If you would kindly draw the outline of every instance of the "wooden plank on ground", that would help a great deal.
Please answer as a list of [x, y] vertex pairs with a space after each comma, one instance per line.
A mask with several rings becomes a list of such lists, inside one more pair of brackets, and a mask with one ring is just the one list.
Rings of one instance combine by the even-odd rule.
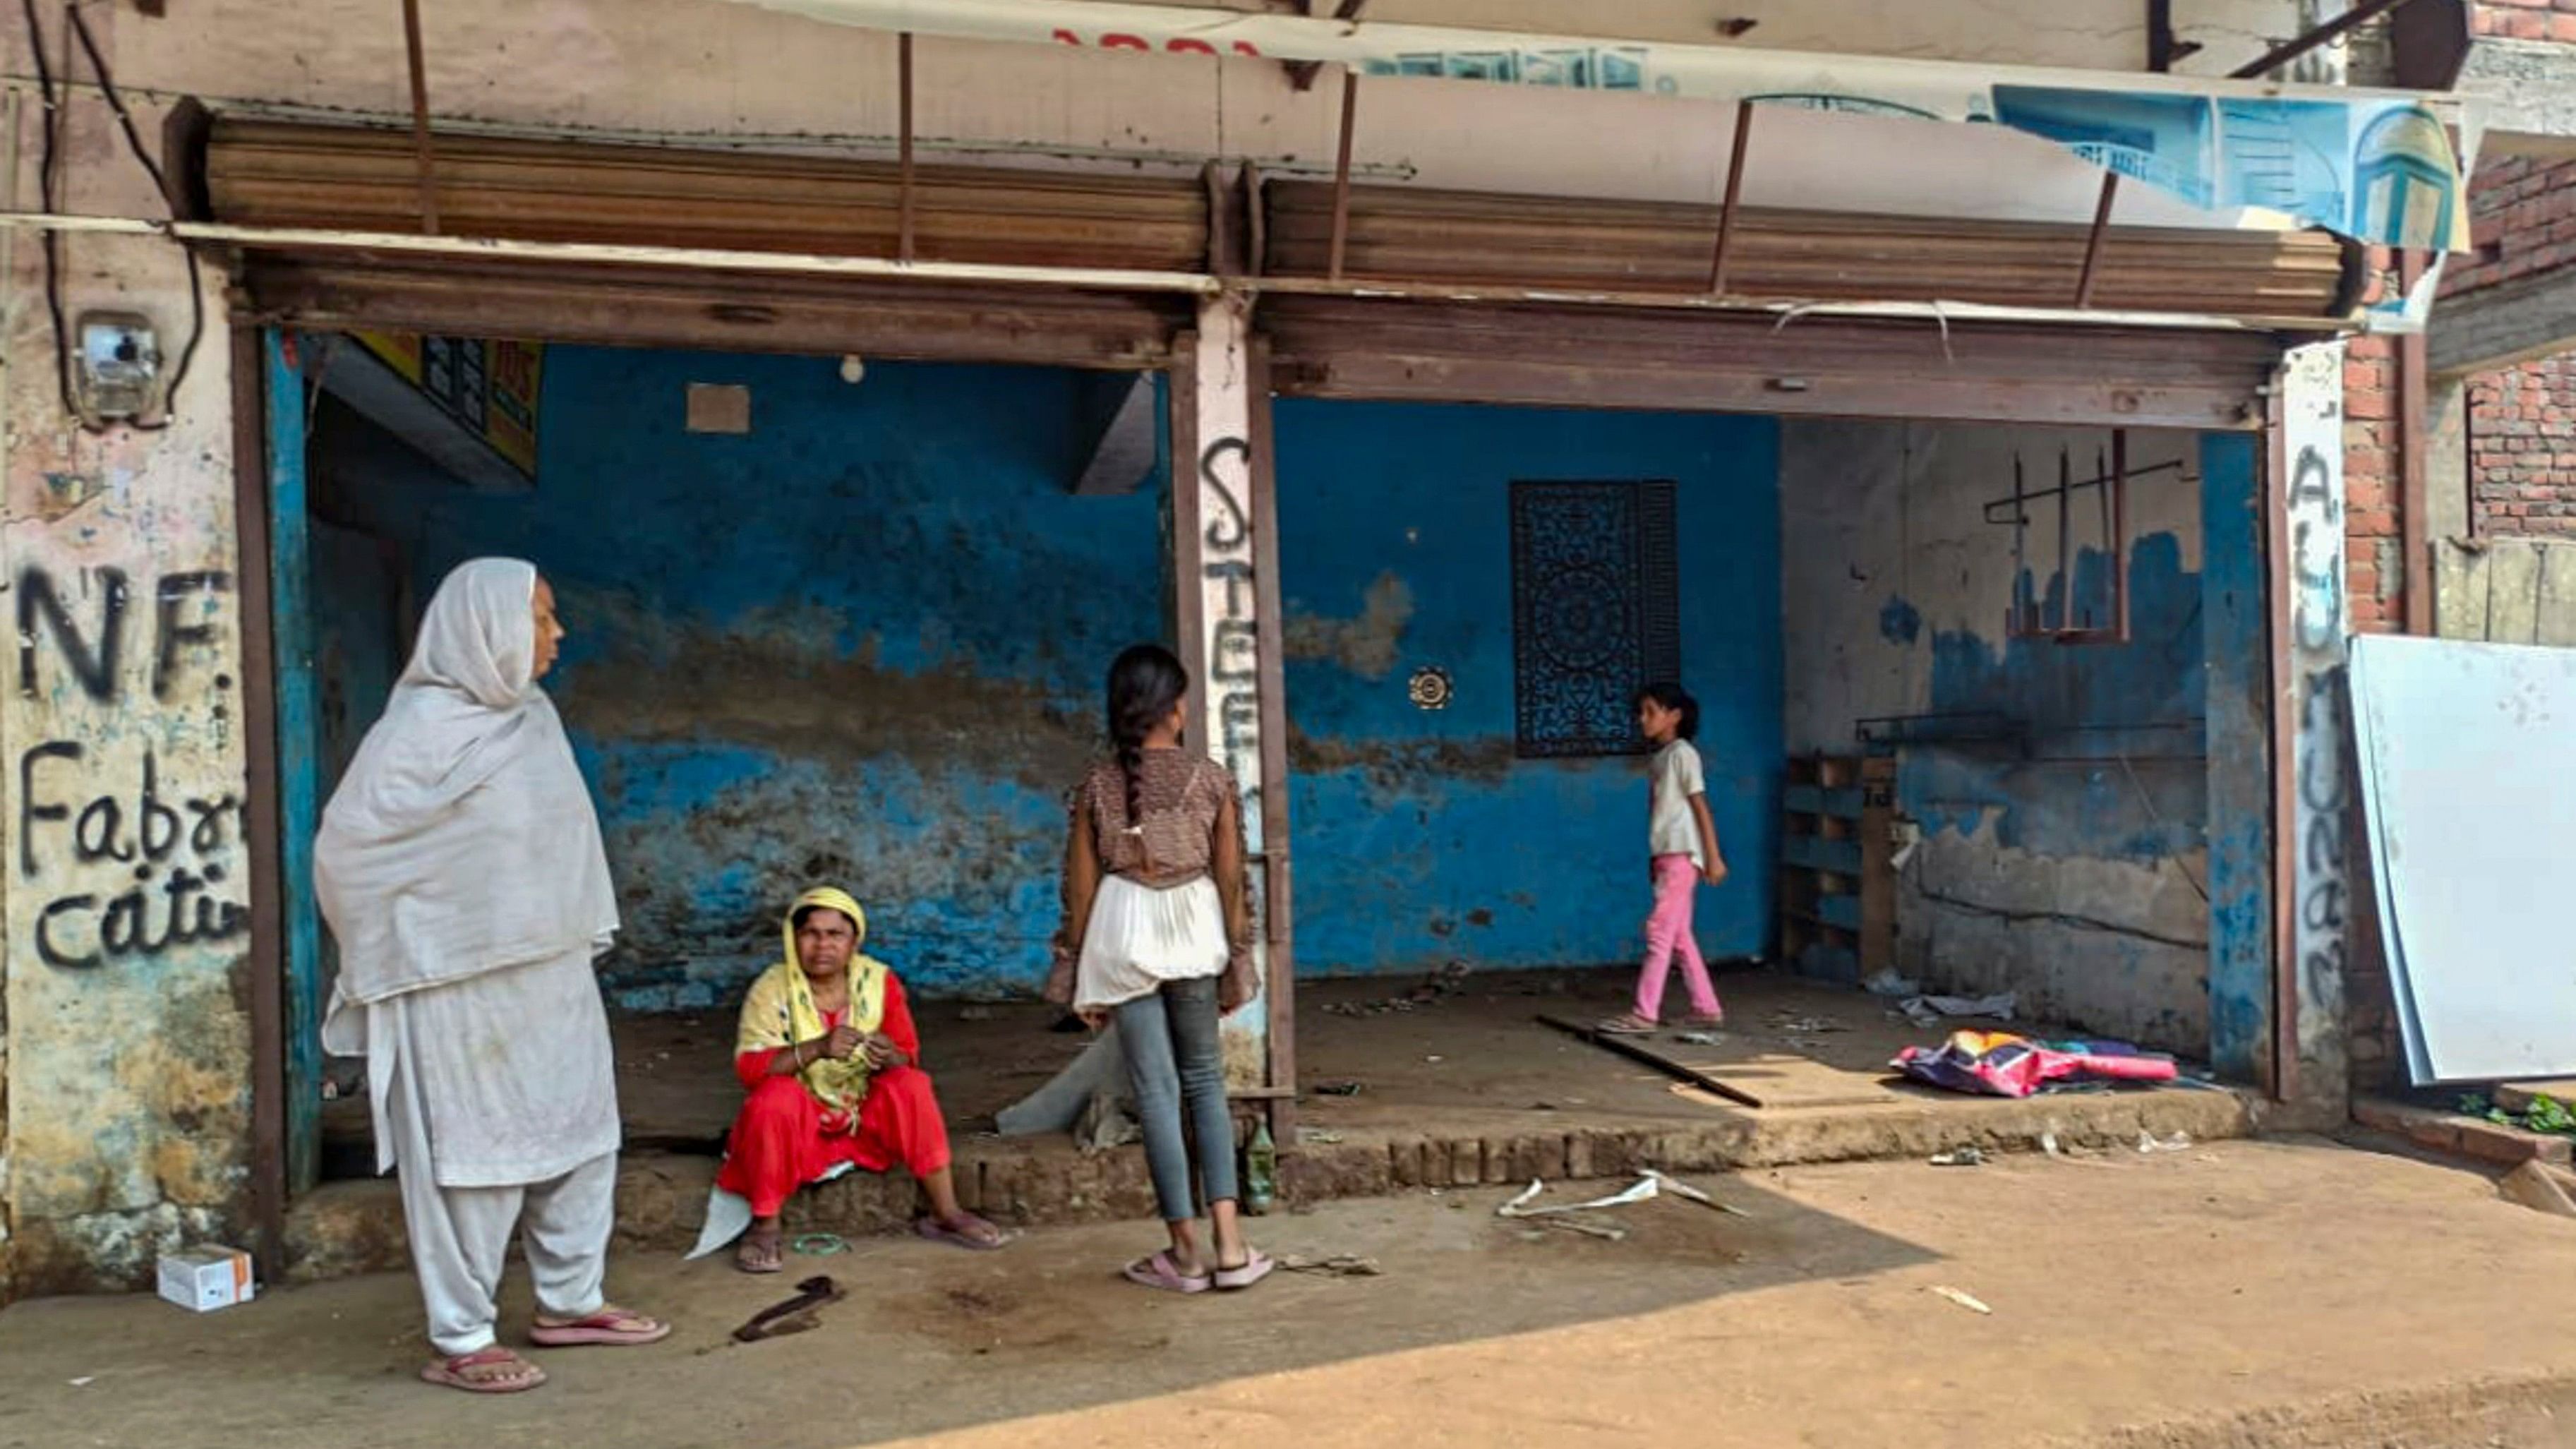
[[2538, 545], [2540, 564], [2535, 642], [2542, 645], [2576, 646], [2576, 542], [2554, 541]]
[[1613, 1053], [1655, 1068], [1670, 1077], [1689, 1083], [1746, 1106], [1758, 1108], [1764, 1105], [1761, 1099], [1700, 1070], [1687, 1066], [1629, 1039], [1550, 1015], [1540, 1014], [1535, 1018], [1540, 1023]]
[[2489, 571], [2490, 576], [2486, 639], [2496, 643], [2529, 644], [2536, 642], [2540, 576], [2540, 549], [2529, 540], [2501, 539], [2490, 544]]
[[2489, 579], [2488, 554], [2484, 546], [2470, 547], [2450, 538], [2435, 543], [2436, 633], [2444, 639], [2485, 640], [2489, 605]]

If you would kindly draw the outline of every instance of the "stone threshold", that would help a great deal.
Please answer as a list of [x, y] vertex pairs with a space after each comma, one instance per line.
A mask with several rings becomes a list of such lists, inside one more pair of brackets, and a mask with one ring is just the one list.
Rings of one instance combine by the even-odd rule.
[[[1883, 1105], [1710, 1111], [1704, 1121], [1668, 1118], [1624, 1125], [1558, 1120], [1550, 1113], [1487, 1114], [1478, 1124], [1401, 1133], [1351, 1128], [1336, 1141], [1308, 1141], [1281, 1155], [1280, 1208], [1457, 1186], [1631, 1178], [1643, 1168], [1701, 1174], [1848, 1161], [1902, 1159], [1973, 1146], [1991, 1153], [2038, 1151], [2046, 1133], [2067, 1150], [2134, 1150], [2140, 1138], [2214, 1140], [2252, 1135], [2253, 1103], [2232, 1090], [2175, 1090], [2048, 1095], [2026, 1100], [1898, 1097]], [[1014, 1227], [1154, 1219], [1158, 1215], [1140, 1147], [1085, 1155], [1064, 1138], [1020, 1139], [960, 1138], [955, 1165], [961, 1200], [971, 1209]], [[398, 1189], [390, 1178], [329, 1183], [298, 1202], [290, 1214], [288, 1281], [301, 1283], [408, 1266]], [[685, 1251], [694, 1244], [716, 1168], [712, 1157], [630, 1152], [620, 1164], [617, 1244], [624, 1251]], [[918, 1186], [899, 1173], [849, 1175], [798, 1194], [785, 1213], [789, 1233], [829, 1232], [852, 1237], [907, 1230], [918, 1208]]]

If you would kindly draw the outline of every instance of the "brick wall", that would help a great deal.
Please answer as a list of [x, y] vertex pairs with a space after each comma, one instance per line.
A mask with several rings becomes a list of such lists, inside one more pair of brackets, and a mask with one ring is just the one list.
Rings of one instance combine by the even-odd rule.
[[2470, 462], [2475, 529], [2480, 535], [2576, 537], [2576, 354], [2567, 354], [2476, 377], [2469, 384]]
[[[2445, 269], [2443, 295], [2450, 297], [2576, 262], [2576, 161], [2547, 162], [2513, 156], [2480, 164], [2470, 184], [2471, 252], [2452, 257]], [[2576, 23], [2576, 0], [2562, 0], [2571, 11], [2562, 18]]]
[[2576, 0], [2482, 0], [2472, 8], [2475, 34], [2522, 40], [2541, 40], [2576, 42]]
[[2363, 632], [2388, 632], [2403, 623], [2403, 575], [2399, 520], [2397, 388], [2394, 341], [2384, 337], [2357, 337], [2347, 344], [2345, 375], [2346, 588], [2354, 627]]

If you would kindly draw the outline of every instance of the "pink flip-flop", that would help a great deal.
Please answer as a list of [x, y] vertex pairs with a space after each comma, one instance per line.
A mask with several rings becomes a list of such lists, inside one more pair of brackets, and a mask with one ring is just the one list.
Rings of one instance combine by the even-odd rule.
[[1148, 1288], [1185, 1294], [1195, 1294], [1208, 1291], [1211, 1280], [1207, 1275], [1192, 1277], [1181, 1275], [1167, 1250], [1129, 1264], [1121, 1272], [1128, 1281]]
[[591, 1346], [638, 1346], [654, 1343], [668, 1337], [673, 1329], [670, 1324], [633, 1311], [610, 1307], [573, 1322], [556, 1324], [537, 1323], [530, 1326], [530, 1340], [541, 1347]]
[[1276, 1265], [1272, 1259], [1257, 1250], [1249, 1251], [1245, 1264], [1230, 1269], [1221, 1267], [1214, 1270], [1212, 1277], [1213, 1285], [1218, 1290], [1237, 1291], [1251, 1287], [1270, 1275]]
[[[420, 1376], [425, 1382], [478, 1394], [503, 1394], [523, 1392], [540, 1386], [548, 1380], [543, 1370], [508, 1348], [496, 1345], [485, 1349], [432, 1362], [421, 1369]], [[523, 1372], [514, 1377], [478, 1379], [466, 1376], [467, 1369], [516, 1364]]]

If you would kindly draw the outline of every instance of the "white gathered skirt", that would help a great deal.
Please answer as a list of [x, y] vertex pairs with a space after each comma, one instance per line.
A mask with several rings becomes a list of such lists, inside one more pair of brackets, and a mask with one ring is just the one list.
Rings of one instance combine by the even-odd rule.
[[1217, 975], [1225, 969], [1230, 955], [1220, 895], [1212, 879], [1203, 876], [1179, 885], [1157, 889], [1115, 874], [1103, 878], [1094, 901], [1077, 970], [1075, 1005], [1078, 1010], [1108, 1009], [1151, 993], [1165, 983]]

